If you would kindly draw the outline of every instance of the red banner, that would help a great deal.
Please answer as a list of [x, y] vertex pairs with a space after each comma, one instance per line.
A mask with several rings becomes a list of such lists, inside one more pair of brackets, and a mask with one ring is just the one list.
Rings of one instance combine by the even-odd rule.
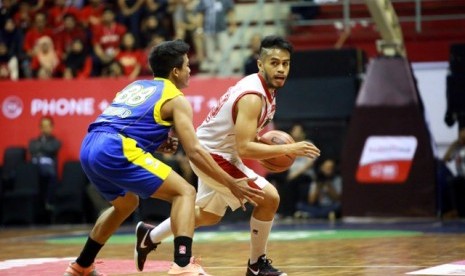
[[[39, 81], [0, 82], [0, 102], [1, 106], [0, 123], [0, 128], [2, 135], [0, 142], [0, 157], [7, 146], [27, 146], [30, 139], [39, 135], [39, 121], [42, 116], [52, 116], [55, 123], [54, 135], [62, 141], [63, 145], [59, 155], [60, 164], [68, 160], [77, 160], [79, 156], [79, 151], [82, 140], [87, 131], [88, 126], [112, 100], [116, 93], [131, 82], [127, 79], [89, 79], [85, 80], [61, 80]], [[225, 91], [239, 79], [237, 78], [202, 78], [192, 77], [189, 87], [182, 90], [191, 103], [194, 113], [194, 125], [198, 126], [206, 116], [210, 108]]]

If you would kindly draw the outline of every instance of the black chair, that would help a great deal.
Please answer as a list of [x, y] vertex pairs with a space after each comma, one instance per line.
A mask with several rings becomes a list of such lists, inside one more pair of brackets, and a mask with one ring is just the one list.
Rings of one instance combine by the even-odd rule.
[[52, 202], [53, 207], [52, 210], [52, 219], [53, 223], [84, 223], [85, 186], [89, 183], [79, 161], [68, 161], [64, 163], [62, 178], [55, 190]]
[[31, 163], [22, 163], [16, 169], [16, 175], [11, 187], [3, 193], [2, 206], [3, 213], [2, 220], [2, 224], [33, 224], [37, 219], [40, 208], [39, 191], [39, 174], [37, 166]]
[[5, 149], [3, 158], [3, 162], [1, 178], [2, 178], [2, 186], [4, 190], [8, 190], [8, 189], [12, 188], [14, 180], [17, 174], [17, 169], [19, 165], [26, 163], [26, 155], [27, 151], [25, 147], [19, 147], [13, 146]]

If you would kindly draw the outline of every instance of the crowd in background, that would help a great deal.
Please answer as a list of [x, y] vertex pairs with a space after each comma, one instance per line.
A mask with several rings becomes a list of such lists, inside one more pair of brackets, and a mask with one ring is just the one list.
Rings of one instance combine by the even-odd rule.
[[69, 79], [108, 76], [124, 76], [134, 79], [139, 76], [150, 76], [151, 72], [146, 61], [150, 49], [160, 42], [177, 38], [185, 40], [192, 45], [190, 54], [191, 66], [209, 72], [214, 61], [212, 57], [224, 42], [227, 34], [234, 31], [233, 4], [232, 0], [222, 0], [214, 2], [207, 0], [122, 0], [113, 1], [97, 0], [2, 0], [0, 10], [0, 79], [15, 80], [21, 78], [28, 79], [35, 78], [39, 79], [62, 78]]

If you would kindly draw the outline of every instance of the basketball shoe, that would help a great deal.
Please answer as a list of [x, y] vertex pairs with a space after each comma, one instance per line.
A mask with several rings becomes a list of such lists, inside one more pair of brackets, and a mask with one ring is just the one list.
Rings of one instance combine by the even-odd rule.
[[273, 260], [267, 259], [265, 254], [261, 256], [260, 256], [258, 260], [255, 264], [250, 264], [250, 260], [249, 259], [248, 266], [246, 276], [287, 276], [287, 274], [278, 270], [271, 265], [272, 261]]
[[146, 261], [147, 256], [151, 251], [155, 251], [157, 247], [160, 243], [156, 243], [152, 242], [150, 236], [150, 231], [155, 227], [151, 225], [146, 224], [141, 221], [137, 224], [135, 232], [136, 236], [136, 242], [134, 252], [134, 258], [137, 270], [139, 271], [143, 271], [144, 265]]
[[172, 275], [193, 276], [213, 276], [206, 273], [200, 264], [200, 259], [196, 259], [195, 257], [191, 257], [190, 262], [187, 266], [183, 267], [178, 266], [174, 261], [171, 267], [168, 272], [168, 275]]
[[90, 267], [84, 268], [75, 262], [71, 262], [65, 272], [64, 276], [106, 276], [105, 274], [98, 272], [95, 268], [94, 264], [93, 263]]

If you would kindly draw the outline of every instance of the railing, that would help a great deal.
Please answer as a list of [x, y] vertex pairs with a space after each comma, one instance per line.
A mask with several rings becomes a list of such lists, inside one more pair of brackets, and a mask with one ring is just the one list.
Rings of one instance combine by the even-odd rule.
[[[338, 1], [317, 1], [317, 3], [313, 2], [304, 2], [300, 1], [294, 2], [285, 2], [294, 7], [307, 7], [329, 5], [343, 5], [343, 13], [341, 18], [327, 19], [296, 20], [292, 25], [297, 26], [308, 26], [331, 25], [338, 21], [343, 23], [345, 28], [349, 28], [351, 21], [363, 21], [371, 23], [374, 21], [369, 17], [351, 17], [350, 5], [365, 5], [365, 0], [340, 0]], [[415, 3], [414, 12], [415, 16], [398, 16], [400, 22], [415, 22], [415, 28], [418, 33], [422, 33], [422, 22], [429, 21], [452, 20], [458, 20], [465, 19], [465, 9], [460, 13], [455, 14], [433, 15], [423, 15], [422, 3], [429, 2], [440, 2], [444, 3], [448, 0], [391, 0], [390, 2], [394, 4], [399, 3]]]

